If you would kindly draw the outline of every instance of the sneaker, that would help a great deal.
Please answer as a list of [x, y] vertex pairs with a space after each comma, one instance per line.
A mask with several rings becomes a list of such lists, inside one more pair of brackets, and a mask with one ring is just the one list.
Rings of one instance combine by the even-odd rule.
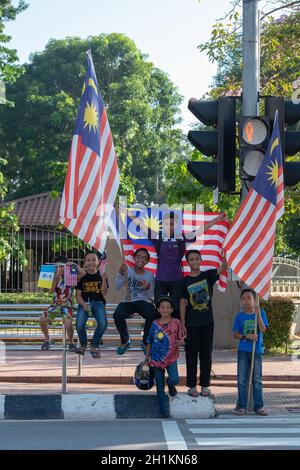
[[143, 351], [144, 355], [146, 355], [147, 351], [146, 350], [146, 346], [143, 342], [142, 340], [141, 345], [141, 347]]
[[52, 340], [48, 341], [44, 341], [44, 342], [41, 347], [41, 350], [49, 350], [54, 343], [54, 341]]
[[121, 345], [117, 348], [117, 354], [119, 355], [123, 355], [126, 351], [128, 349], [131, 347], [131, 340], [128, 340], [127, 343], [123, 344], [119, 344]]
[[70, 343], [68, 346], [69, 352], [76, 352], [77, 348], [75, 344], [74, 343]]
[[177, 390], [175, 386], [173, 385], [168, 385], [169, 393], [170, 396], [173, 397], [177, 395]]

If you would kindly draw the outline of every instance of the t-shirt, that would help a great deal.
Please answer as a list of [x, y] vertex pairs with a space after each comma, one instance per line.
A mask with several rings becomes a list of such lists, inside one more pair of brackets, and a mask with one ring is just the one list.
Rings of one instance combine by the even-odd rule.
[[183, 239], [156, 240], [152, 240], [154, 246], [157, 252], [159, 251], [157, 266], [156, 280], [159, 281], [171, 282], [172, 281], [182, 281], [182, 271], [181, 264], [186, 248], [187, 244], [195, 242], [196, 237], [192, 238], [186, 238], [183, 234]]
[[182, 325], [179, 319], [172, 318], [168, 324], [161, 324], [159, 319], [153, 321], [149, 333], [147, 340], [147, 343], [151, 344], [150, 365], [164, 369], [176, 361], [179, 356], [179, 346], [178, 341], [182, 340], [184, 336]]
[[65, 282], [63, 277], [62, 276], [56, 284], [53, 293], [52, 301], [52, 305], [65, 305], [71, 307], [73, 304], [73, 295], [74, 291], [73, 287], [65, 285]]
[[[254, 330], [255, 314], [247, 314], [241, 311], [236, 317], [233, 324], [232, 331], [244, 335], [250, 334], [254, 334]], [[247, 352], [252, 352], [253, 341], [249, 340], [240, 340], [238, 348], [239, 350]], [[260, 332], [258, 326], [257, 328], [258, 339], [256, 343], [256, 353], [263, 354], [264, 350], [263, 345], [263, 334]], [[267, 318], [266, 313], [262, 308], [261, 310], [261, 316], [264, 324], [267, 328], [269, 326]]]
[[97, 301], [101, 301], [104, 303], [106, 303], [105, 299], [101, 291], [101, 289], [103, 282], [100, 272], [93, 274], [86, 273], [86, 275], [81, 278], [76, 287], [76, 289], [80, 290], [82, 294], [82, 298], [83, 298], [85, 302], [89, 302], [90, 300]]
[[[134, 269], [129, 267], [128, 270], [128, 285], [130, 297], [130, 301], [141, 301], [141, 300], [153, 303], [154, 293], [154, 277], [152, 273], [146, 270], [141, 274], [136, 273]], [[115, 286], [118, 290], [125, 286], [125, 275], [118, 273], [115, 279]], [[149, 285], [149, 289], [144, 290], [143, 283], [145, 280]], [[129, 301], [128, 300], [125, 295], [125, 301]]]
[[211, 302], [213, 293], [213, 286], [219, 277], [216, 269], [212, 269], [200, 273], [198, 276], [188, 276], [183, 279], [181, 283], [181, 297], [187, 300], [185, 319], [185, 324], [187, 327], [198, 326], [203, 326], [211, 323], [214, 321]]

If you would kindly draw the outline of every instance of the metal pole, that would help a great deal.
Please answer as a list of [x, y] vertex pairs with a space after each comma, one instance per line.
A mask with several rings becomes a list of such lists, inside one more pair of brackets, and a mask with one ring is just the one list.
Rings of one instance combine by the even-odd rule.
[[67, 393], [67, 360], [66, 341], [66, 332], [65, 319], [63, 319], [62, 332], [62, 352], [63, 350], [62, 359], [62, 393], [65, 394]]
[[[242, 86], [243, 93], [242, 96], [242, 116], [258, 116], [259, 107], [258, 106], [259, 76], [259, 41], [258, 0], [243, 0], [243, 41], [242, 45], [243, 55]], [[241, 203], [246, 198], [249, 188], [249, 180], [246, 185], [245, 180], [241, 180], [242, 189], [241, 196]]]

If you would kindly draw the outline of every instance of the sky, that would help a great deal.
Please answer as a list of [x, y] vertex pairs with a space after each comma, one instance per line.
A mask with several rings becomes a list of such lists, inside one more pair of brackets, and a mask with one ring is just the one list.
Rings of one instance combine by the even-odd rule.
[[[141, 52], [148, 55], [150, 60], [158, 67], [168, 74], [173, 83], [177, 86], [179, 92], [184, 98], [182, 113], [183, 122], [181, 126], [184, 131], [188, 130], [190, 123], [196, 121], [186, 106], [190, 97], [200, 98], [208, 90], [217, 66], [209, 62], [205, 53], [200, 53], [197, 46], [209, 39], [212, 26], [217, 19], [221, 18], [230, 6], [230, 0], [90, 0], [27, 0], [29, 6], [26, 11], [18, 15], [15, 21], [7, 24], [5, 32], [12, 36], [10, 47], [17, 49], [21, 64], [28, 61], [30, 53], [43, 50], [50, 38], [60, 39], [70, 36], [78, 36], [84, 39], [88, 36], [114, 32], [123, 33], [132, 39]], [[12, 4], [18, 4], [17, 0], [12, 0]]]

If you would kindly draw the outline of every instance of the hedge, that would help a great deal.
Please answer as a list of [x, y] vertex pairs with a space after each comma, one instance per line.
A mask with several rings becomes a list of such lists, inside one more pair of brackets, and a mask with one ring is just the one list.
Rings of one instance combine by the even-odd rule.
[[46, 292], [45, 293], [41, 292], [37, 292], [39, 293], [0, 293], [0, 304], [37, 304], [42, 303], [42, 304], [51, 302], [52, 296], [52, 295]]
[[290, 343], [291, 329], [295, 317], [296, 311], [295, 305], [291, 299], [279, 297], [272, 297], [267, 301], [261, 301], [260, 305], [266, 312], [269, 324], [269, 327], [264, 335], [264, 345], [266, 350], [269, 351], [274, 348], [280, 348], [285, 347], [286, 352]]

